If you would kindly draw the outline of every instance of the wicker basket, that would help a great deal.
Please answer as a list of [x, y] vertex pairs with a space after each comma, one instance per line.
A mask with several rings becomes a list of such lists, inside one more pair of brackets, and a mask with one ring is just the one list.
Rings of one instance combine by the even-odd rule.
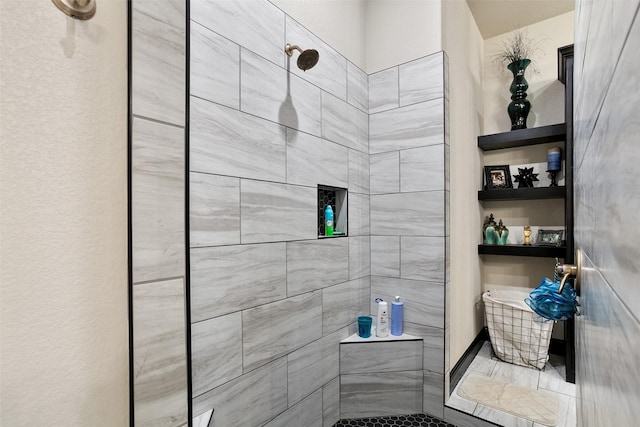
[[528, 290], [491, 290], [483, 293], [483, 299], [485, 306], [485, 314], [492, 347], [497, 357], [506, 362], [538, 369], [543, 369], [548, 359], [548, 350], [554, 322], [540, 317], [529, 308], [523, 300], [528, 296]]

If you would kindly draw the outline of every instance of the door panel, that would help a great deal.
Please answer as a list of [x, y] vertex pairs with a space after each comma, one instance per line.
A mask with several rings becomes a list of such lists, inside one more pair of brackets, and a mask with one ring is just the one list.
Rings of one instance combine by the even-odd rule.
[[638, 14], [640, 0], [623, 0], [614, 2], [577, 1], [576, 10], [575, 64], [574, 75], [574, 115], [575, 243], [584, 253], [581, 292], [581, 316], [576, 318], [576, 370], [578, 426], [636, 426], [640, 415], [640, 265], [640, 235], [638, 224], [640, 216], [640, 191], [638, 187], [640, 164], [640, 74], [638, 70], [640, 66], [640, 20]]

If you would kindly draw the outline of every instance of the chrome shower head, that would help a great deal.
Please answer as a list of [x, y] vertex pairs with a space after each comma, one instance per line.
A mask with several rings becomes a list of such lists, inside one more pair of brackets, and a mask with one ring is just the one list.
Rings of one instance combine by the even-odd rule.
[[297, 65], [301, 70], [305, 71], [314, 67], [317, 63], [319, 59], [319, 55], [318, 51], [314, 49], [302, 50], [299, 46], [295, 45], [291, 45], [287, 42], [285, 49], [286, 54], [290, 57], [293, 55], [293, 50], [299, 50], [300, 54], [297, 61]]

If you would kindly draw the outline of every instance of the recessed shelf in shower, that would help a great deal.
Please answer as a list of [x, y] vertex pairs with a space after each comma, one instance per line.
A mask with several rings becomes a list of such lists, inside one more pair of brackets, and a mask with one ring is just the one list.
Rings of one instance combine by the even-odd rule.
[[[318, 221], [318, 238], [346, 237], [348, 234], [348, 189], [329, 186], [318, 184], [318, 201], [317, 205]], [[334, 234], [331, 236], [325, 236], [325, 209], [327, 205], [331, 205], [334, 213]]]

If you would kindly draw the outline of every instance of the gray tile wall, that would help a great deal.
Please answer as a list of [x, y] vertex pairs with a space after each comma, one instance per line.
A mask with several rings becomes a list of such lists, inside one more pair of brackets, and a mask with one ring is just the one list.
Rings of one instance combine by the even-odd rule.
[[[185, 160], [186, 4], [183, 0], [133, 0], [132, 5], [131, 25], [132, 63], [132, 106], [131, 153], [132, 265], [133, 287], [132, 295], [133, 325], [133, 415], [136, 426], [182, 426], [187, 423], [189, 398], [187, 388], [185, 285]], [[230, 196], [230, 204], [215, 208], [223, 217], [223, 223], [233, 222], [233, 181], [212, 182], [212, 193], [222, 192]], [[227, 241], [238, 238], [227, 233], [212, 233], [206, 221], [198, 224], [201, 241], [216, 239]], [[224, 381], [235, 368], [232, 363], [226, 363], [208, 379], [213, 382]], [[237, 349], [231, 347], [224, 349], [221, 359], [227, 361]], [[199, 369], [211, 372], [209, 360], [203, 360]], [[209, 331], [198, 331], [199, 345], [202, 332], [206, 336]], [[210, 193], [203, 193], [201, 197], [210, 198]], [[199, 218], [203, 212], [195, 212]]]
[[[370, 313], [368, 75], [266, 0], [251, 0], [239, 2], [203, 0], [191, 4], [190, 173], [190, 247], [193, 383], [194, 417], [214, 407], [213, 424], [228, 426], [331, 426], [339, 419], [338, 342], [355, 332], [356, 316]], [[349, 237], [317, 240], [317, 184], [349, 189]], [[319, 50], [320, 60], [316, 67], [305, 72], [296, 69], [297, 52], [291, 60], [284, 53], [285, 42]]]
[[[405, 304], [405, 328], [407, 332], [424, 338], [424, 351], [421, 383], [422, 411], [443, 418], [444, 381], [445, 291], [448, 275], [446, 260], [448, 168], [448, 137], [446, 133], [446, 75], [447, 57], [441, 52], [369, 75], [370, 175], [371, 288], [372, 298], [380, 297], [388, 301], [398, 294]], [[371, 311], [375, 313], [375, 303], [371, 303]]]
[[[370, 313], [371, 288], [388, 300], [398, 292], [407, 304], [407, 328], [428, 336], [420, 348], [419, 368], [401, 382], [405, 393], [420, 394], [408, 404], [414, 412], [427, 408], [435, 415], [443, 415], [432, 408], [442, 404], [433, 378], [443, 378], [445, 250], [445, 166], [443, 53], [428, 56], [370, 77], [267, 0], [236, 1], [202, 0], [192, 4], [190, 116], [190, 241], [194, 416], [215, 407], [214, 423], [223, 425], [287, 425], [291, 419], [305, 419], [305, 425], [333, 425], [339, 417], [338, 342], [353, 332], [356, 315]], [[349, 188], [349, 237], [317, 240], [316, 187], [320, 184]], [[303, 73], [283, 52], [285, 42], [319, 50], [320, 60], [316, 67]], [[242, 410], [239, 405], [255, 400], [257, 408]], [[395, 380], [381, 375], [381, 386]]]
[[[637, 403], [640, 399], [640, 365], [638, 361], [640, 326], [640, 288], [638, 284], [638, 260], [640, 256], [637, 227], [637, 213], [640, 208], [637, 185], [640, 148], [638, 141], [640, 122], [637, 112], [640, 107], [638, 69], [640, 63], [637, 53], [640, 48], [640, 0], [605, 3], [581, 1], [576, 2], [576, 27], [574, 71], [574, 144], [575, 244], [584, 251], [582, 275], [580, 316], [576, 318], [576, 374], [578, 425], [588, 427], [602, 425], [635, 425], [639, 415]], [[593, 171], [609, 171], [613, 173], [594, 174]]]

